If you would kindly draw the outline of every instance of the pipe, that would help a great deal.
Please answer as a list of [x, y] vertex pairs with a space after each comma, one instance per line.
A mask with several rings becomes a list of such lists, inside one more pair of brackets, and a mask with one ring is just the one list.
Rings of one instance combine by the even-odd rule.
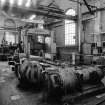
[[[78, 3], [77, 2], [77, 7], [78, 19], [77, 31], [78, 37], [78, 46], [79, 44], [78, 48], [79, 54], [81, 51], [81, 28], [82, 20], [81, 7], [82, 5]], [[81, 0], [78, 0], [79, 3]]]

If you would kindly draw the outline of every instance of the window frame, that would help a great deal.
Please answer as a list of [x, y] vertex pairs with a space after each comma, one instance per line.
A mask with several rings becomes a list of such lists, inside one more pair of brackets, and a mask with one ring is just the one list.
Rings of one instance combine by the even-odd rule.
[[[65, 28], [65, 46], [75, 46], [76, 45], [76, 22], [74, 20], [68, 20], [68, 19], [65, 19], [64, 22], [65, 23], [65, 27], [64, 27]], [[76, 15], [76, 12], [75, 9], [72, 8], [67, 9], [65, 13], [66, 15], [69, 15], [67, 12], [71, 10], [73, 10], [74, 12], [72, 16], [75, 16]], [[71, 29], [70, 31], [67, 30], [67, 28], [69, 29], [68, 27], [75, 27], [75, 29], [74, 30]], [[70, 41], [70, 37], [74, 37], [74, 38], [72, 38], [72, 40]], [[70, 26], [70, 25], [73, 25], [73, 26]], [[72, 31], [74, 31], [73, 33]], [[72, 34], [71, 36], [70, 34]], [[71, 15], [71, 14], [70, 14]], [[67, 22], [68, 21], [68, 22]], [[71, 31], [71, 32], [70, 32]], [[74, 35], [73, 34], [74, 34]], [[69, 39], [68, 38], [69, 38]], [[70, 41], [70, 42], [69, 41]]]

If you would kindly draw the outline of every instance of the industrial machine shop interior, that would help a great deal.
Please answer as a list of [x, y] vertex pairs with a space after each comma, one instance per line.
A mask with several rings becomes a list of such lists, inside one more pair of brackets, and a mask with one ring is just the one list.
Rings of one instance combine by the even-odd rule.
[[105, 0], [0, 0], [0, 105], [105, 105], [105, 19]]

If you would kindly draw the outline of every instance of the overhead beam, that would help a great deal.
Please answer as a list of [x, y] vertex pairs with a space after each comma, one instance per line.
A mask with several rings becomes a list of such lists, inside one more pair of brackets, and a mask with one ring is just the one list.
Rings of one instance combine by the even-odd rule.
[[61, 23], [64, 21], [60, 20], [59, 21], [55, 21], [50, 23], [45, 24], [48, 26], [49, 26]]
[[[81, 2], [77, 0], [68, 0], [70, 1], [78, 3], [82, 5], [86, 5], [85, 4], [84, 2]], [[88, 4], [91, 8], [96, 8], [98, 7]]]
[[56, 2], [54, 0], [46, 7], [51, 7], [49, 6], [53, 5], [54, 2]]
[[94, 15], [94, 12], [93, 12], [91, 7], [90, 6], [87, 2], [86, 0], [83, 0], [86, 6], [91, 14]]
[[[105, 9], [105, 7], [100, 7], [102, 8], [98, 8], [92, 11], [94, 12], [94, 13], [98, 11], [104, 11]], [[87, 12], [82, 13], [82, 15], [84, 15], [89, 14], [88, 10]]]
[[[14, 12], [19, 11], [24, 11], [28, 13], [32, 13], [37, 15], [41, 15], [45, 16], [49, 18], [60, 19], [65, 19], [76, 20], [76, 17], [74, 16], [69, 16], [65, 15], [63, 11], [58, 10], [54, 8], [43, 6], [39, 6], [39, 8], [27, 8], [23, 7], [25, 8], [21, 7], [17, 7], [16, 5], [13, 5], [12, 9], [16, 11]], [[10, 6], [8, 4], [5, 6]], [[48, 11], [50, 11], [49, 15], [48, 12]]]

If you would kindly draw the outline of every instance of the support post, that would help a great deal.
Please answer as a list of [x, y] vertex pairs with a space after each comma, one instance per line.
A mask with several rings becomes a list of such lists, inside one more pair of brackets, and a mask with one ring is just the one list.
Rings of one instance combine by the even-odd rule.
[[28, 40], [28, 34], [27, 36], [28, 29], [26, 29], [25, 32], [24, 39], [25, 51], [27, 58], [29, 58], [30, 53], [29, 49], [30, 51]]
[[56, 43], [54, 41], [54, 31], [51, 31], [51, 59], [54, 60], [54, 56], [56, 56]]
[[18, 29], [19, 34], [18, 37], [18, 43], [20, 43], [21, 39], [21, 29]]
[[[77, 4], [77, 11], [78, 17], [78, 21], [77, 25], [78, 23], [77, 28], [78, 41], [78, 50], [80, 54], [81, 51], [81, 29], [82, 21], [82, 17], [81, 10], [82, 4], [78, 3]], [[78, 2], [81, 2], [81, 0], [78, 0]]]

